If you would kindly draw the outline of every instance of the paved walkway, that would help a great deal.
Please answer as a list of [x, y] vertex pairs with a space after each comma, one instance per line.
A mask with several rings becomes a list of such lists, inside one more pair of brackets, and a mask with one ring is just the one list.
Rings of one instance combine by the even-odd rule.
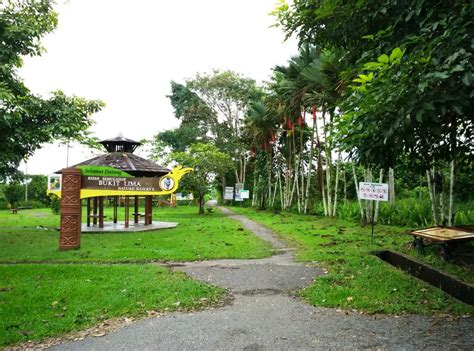
[[258, 260], [223, 260], [194, 262], [178, 265], [174, 269], [185, 272], [193, 278], [230, 289], [234, 299], [233, 303], [220, 308], [193, 313], [176, 313], [156, 318], [151, 318], [133, 323], [100, 338], [89, 338], [81, 341], [59, 345], [53, 348], [59, 350], [235, 350], [285, 350], [289, 349], [314, 350], [378, 349], [413, 350], [419, 349], [466, 350], [474, 348], [474, 318], [451, 320], [418, 316], [406, 316], [400, 317], [363, 314], [309, 306], [293, 296], [295, 291], [311, 283], [315, 277], [324, 273], [320, 268], [295, 262], [292, 249], [277, 239], [271, 231], [243, 216], [233, 214], [230, 210], [223, 208], [223, 212], [231, 218], [239, 221], [256, 235], [271, 243], [280, 253], [269, 258]]

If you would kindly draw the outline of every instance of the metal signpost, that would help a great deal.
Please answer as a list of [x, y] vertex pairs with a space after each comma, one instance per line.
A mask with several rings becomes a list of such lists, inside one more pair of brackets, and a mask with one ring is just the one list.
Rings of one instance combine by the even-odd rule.
[[359, 182], [359, 199], [372, 200], [372, 226], [371, 239], [373, 242], [374, 232], [374, 227], [375, 205], [375, 201], [388, 201], [388, 195], [389, 191], [388, 188], [388, 184], [384, 183]]

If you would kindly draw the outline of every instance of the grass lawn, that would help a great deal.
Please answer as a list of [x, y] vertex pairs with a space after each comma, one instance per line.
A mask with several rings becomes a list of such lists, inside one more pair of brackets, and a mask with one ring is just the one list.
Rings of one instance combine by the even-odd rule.
[[[370, 254], [372, 251], [390, 248], [401, 251], [404, 244], [411, 241], [411, 236], [405, 235], [406, 228], [383, 226], [376, 226], [374, 243], [370, 239], [370, 227], [361, 228], [357, 223], [339, 220], [287, 213], [275, 214], [268, 212], [257, 212], [251, 209], [234, 207], [234, 210], [274, 230], [283, 239], [298, 248], [297, 259], [304, 261], [316, 261], [328, 270], [328, 275], [318, 278], [315, 283], [302, 291], [301, 295], [313, 305], [321, 306], [364, 310], [368, 312], [432, 314], [441, 313], [458, 314], [474, 314], [474, 307], [462, 303], [439, 290], [393, 267]], [[433, 253], [419, 258], [448, 272], [467, 282], [474, 283], [474, 273], [471, 269], [440, 261], [441, 260]], [[417, 256], [411, 250], [410, 254]]]
[[166, 269], [153, 265], [48, 265], [21, 264], [23, 265], [0, 265], [0, 347], [17, 342], [44, 338], [58, 335], [69, 331], [86, 328], [106, 319], [125, 315], [130, 316], [145, 315], [147, 310], [160, 310], [193, 309], [216, 302], [224, 294], [222, 289], [199, 283], [187, 278], [182, 273], [171, 273]]
[[[271, 255], [271, 247], [264, 241], [254, 236], [237, 222], [227, 218], [217, 211], [203, 215], [198, 214], [195, 206], [181, 206], [177, 208], [165, 208], [155, 209], [154, 219], [158, 221], [180, 222], [177, 228], [137, 233], [125, 233], [81, 234], [81, 250], [58, 251], [58, 233], [55, 229], [59, 224], [59, 215], [53, 215], [49, 209], [24, 210], [15, 215], [7, 211], [0, 211], [0, 263], [14, 262], [36, 262], [40, 261], [57, 262], [118, 262], [159, 260], [164, 261], [184, 261], [227, 258], [261, 258]], [[110, 219], [111, 209], [107, 209], [106, 213]], [[36, 228], [40, 225], [51, 229]]]
[[[155, 209], [154, 220], [180, 222], [177, 228], [149, 232], [131, 233], [81, 234], [81, 250], [58, 251], [59, 234], [55, 229], [59, 224], [59, 215], [53, 215], [49, 209], [23, 210], [14, 215], [7, 211], [0, 211], [0, 346], [28, 340], [36, 340], [91, 326], [105, 319], [121, 316], [142, 315], [148, 310], [158, 310], [194, 309], [213, 303], [222, 298], [224, 290], [187, 279], [182, 273], [173, 273], [166, 269], [150, 264], [139, 263], [161, 260], [180, 261], [225, 258], [259, 258], [269, 256], [273, 251], [268, 244], [252, 235], [237, 222], [227, 218], [217, 211], [203, 216], [197, 214], [196, 207], [181, 206], [175, 209], [169, 208]], [[111, 209], [107, 209], [106, 213], [110, 219]], [[33, 264], [36, 262], [47, 262], [47, 264]], [[104, 263], [98, 265], [92, 262]]]

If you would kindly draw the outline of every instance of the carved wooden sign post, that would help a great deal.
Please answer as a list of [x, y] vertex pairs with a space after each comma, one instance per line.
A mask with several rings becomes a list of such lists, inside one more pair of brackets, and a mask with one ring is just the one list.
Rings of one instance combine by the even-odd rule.
[[[50, 177], [48, 193], [55, 194], [61, 198], [59, 250], [80, 249], [80, 239], [82, 226], [81, 199], [88, 199], [88, 212], [90, 199], [100, 200], [100, 208], [102, 215], [99, 215], [103, 227], [103, 198], [108, 196], [116, 199], [120, 196], [124, 196], [127, 205], [125, 210], [126, 220], [126, 227], [128, 227], [128, 201], [130, 196], [135, 197], [135, 223], [138, 222], [137, 196], [145, 196], [145, 212], [149, 214], [145, 219], [145, 225], [151, 224], [152, 208], [152, 196], [172, 194], [178, 189], [179, 181], [183, 175], [193, 170], [179, 166], [161, 177], [133, 177], [125, 173], [110, 167], [91, 167], [86, 171], [79, 168], [66, 168], [62, 170], [61, 188], [57, 177]], [[91, 216], [89, 212], [87, 216], [96, 218], [97, 214]], [[94, 175], [87, 175], [94, 170]]]
[[73, 168], [67, 168], [62, 170], [62, 192], [61, 203], [60, 226], [60, 236], [59, 249], [62, 250], [76, 249], [80, 247], [81, 223], [81, 200], [80, 196], [81, 188], [81, 170]]

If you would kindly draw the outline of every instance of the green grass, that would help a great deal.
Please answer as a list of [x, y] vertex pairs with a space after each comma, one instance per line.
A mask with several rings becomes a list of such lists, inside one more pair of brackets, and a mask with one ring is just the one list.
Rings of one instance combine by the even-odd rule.
[[221, 298], [225, 290], [196, 282], [187, 278], [182, 273], [171, 273], [166, 269], [153, 265], [26, 265], [0, 265], [0, 346], [28, 340], [40, 339], [91, 326], [102, 320], [125, 315], [130, 316], [146, 315], [146, 310], [158, 310], [195, 309], [215, 302]]
[[[405, 243], [412, 240], [406, 233], [407, 228], [383, 226], [376, 226], [374, 243], [370, 238], [370, 227], [362, 228], [354, 222], [288, 213], [275, 214], [268, 212], [259, 212], [246, 208], [232, 208], [236, 211], [274, 230], [281, 238], [297, 248], [297, 259], [301, 261], [315, 261], [328, 270], [328, 274], [317, 279], [315, 283], [302, 291], [300, 295], [313, 305], [321, 306], [364, 310], [370, 313], [405, 313], [428, 314], [447, 313], [457, 315], [474, 313], [474, 308], [462, 303], [439, 290], [389, 265], [371, 254], [374, 250], [389, 249], [401, 251]], [[441, 261], [433, 253], [419, 258], [443, 269], [467, 282], [474, 282], [473, 270]]]
[[[85, 328], [112, 317], [142, 315], [148, 310], [158, 310], [195, 309], [215, 302], [222, 297], [224, 290], [190, 280], [180, 273], [171, 273], [166, 269], [150, 264], [136, 264], [140, 262], [161, 261], [182, 261], [225, 258], [259, 258], [269, 256], [273, 251], [268, 244], [252, 235], [237, 222], [227, 218], [217, 211], [203, 216], [198, 214], [195, 207], [182, 206], [177, 208], [155, 209], [154, 220], [180, 222], [177, 228], [149, 232], [129, 233], [81, 234], [81, 250], [58, 251], [59, 234], [56, 230], [59, 224], [59, 215], [53, 215], [49, 209], [24, 210], [15, 215], [7, 211], [0, 211], [0, 264], [0, 294], [0, 346], [28, 340], [35, 340]], [[36, 262], [48, 262], [48, 264], [31, 264]], [[107, 208], [107, 214], [110, 219], [111, 210]], [[107, 263], [98, 265], [91, 262]], [[57, 264], [63, 262], [76, 264]]]
[[[177, 228], [147, 232], [127, 233], [81, 234], [81, 250], [58, 251], [58, 233], [55, 229], [58, 225], [60, 216], [52, 214], [49, 210], [24, 210], [13, 216], [9, 211], [0, 211], [0, 263], [15, 262], [36, 262], [40, 261], [55, 262], [118, 262], [159, 260], [164, 261], [185, 261], [227, 258], [257, 258], [266, 257], [271, 254], [271, 247], [264, 241], [254, 236], [237, 222], [227, 218], [217, 211], [204, 215], [198, 215], [195, 207], [184, 206], [176, 208], [156, 209], [154, 215], [154, 220], [161, 221], [180, 222]], [[36, 227], [40, 225], [51, 228], [51, 231]], [[109, 216], [111, 209], [107, 209]]]

